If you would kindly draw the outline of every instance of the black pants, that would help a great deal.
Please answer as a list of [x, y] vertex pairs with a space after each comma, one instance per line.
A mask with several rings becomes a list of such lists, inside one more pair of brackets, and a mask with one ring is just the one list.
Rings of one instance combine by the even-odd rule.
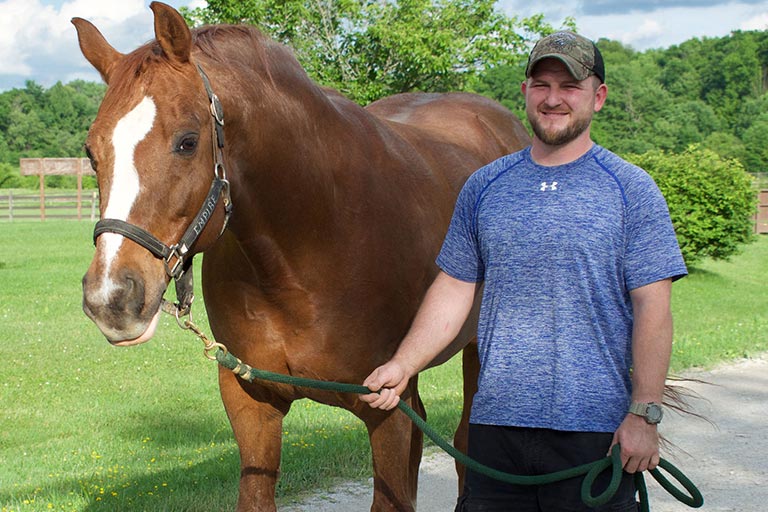
[[[613, 437], [612, 433], [568, 432], [551, 430], [469, 424], [469, 456], [487, 466], [513, 474], [522, 475], [540, 475], [570, 468], [606, 457]], [[505, 483], [475, 472], [468, 470], [462, 495], [457, 502], [456, 512], [635, 512], [639, 509], [635, 499], [634, 476], [624, 472], [618, 492], [609, 503], [597, 508], [589, 508], [581, 501], [581, 487], [583, 476], [559, 482], [535, 486], [524, 486]], [[610, 470], [597, 477], [591, 493], [596, 496], [606, 489], [610, 480]]]

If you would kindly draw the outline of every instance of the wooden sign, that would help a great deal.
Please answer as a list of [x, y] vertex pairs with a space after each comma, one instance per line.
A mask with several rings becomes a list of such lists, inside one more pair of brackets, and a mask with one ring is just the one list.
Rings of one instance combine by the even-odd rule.
[[39, 175], [95, 175], [88, 158], [20, 158], [20, 172], [22, 176]]

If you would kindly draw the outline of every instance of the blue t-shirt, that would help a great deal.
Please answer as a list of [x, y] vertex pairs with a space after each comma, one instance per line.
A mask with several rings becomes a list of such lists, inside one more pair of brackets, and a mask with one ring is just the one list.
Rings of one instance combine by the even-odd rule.
[[614, 432], [627, 413], [631, 394], [631, 338], [633, 319], [629, 290], [668, 278], [676, 279], [687, 274], [663, 196], [649, 174], [596, 144], [585, 155], [570, 164], [548, 167], [535, 164], [528, 149], [506, 156], [478, 170], [468, 180], [458, 198], [451, 224], [437, 261], [441, 269], [454, 278], [470, 282], [484, 281], [478, 336], [481, 370], [470, 419], [472, 423], [546, 428], [570, 431]]

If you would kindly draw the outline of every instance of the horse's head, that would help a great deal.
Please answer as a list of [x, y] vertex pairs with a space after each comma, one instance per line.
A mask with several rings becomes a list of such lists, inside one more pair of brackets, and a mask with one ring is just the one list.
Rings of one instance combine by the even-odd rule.
[[189, 262], [189, 257], [213, 243], [225, 225], [224, 206], [217, 203], [219, 192], [212, 184], [224, 187], [216, 127], [221, 130], [211, 113], [211, 91], [191, 57], [192, 36], [182, 17], [169, 6], [155, 2], [150, 4], [155, 16], [155, 40], [127, 55], [116, 51], [90, 22], [77, 18], [72, 20], [77, 29], [80, 47], [87, 60], [97, 69], [109, 87], [87, 138], [86, 150], [96, 172], [99, 186], [101, 220], [95, 231], [96, 252], [83, 281], [83, 308], [111, 343], [125, 345], [143, 342], [153, 335], [159, 314], [163, 295], [171, 277], [177, 277]]

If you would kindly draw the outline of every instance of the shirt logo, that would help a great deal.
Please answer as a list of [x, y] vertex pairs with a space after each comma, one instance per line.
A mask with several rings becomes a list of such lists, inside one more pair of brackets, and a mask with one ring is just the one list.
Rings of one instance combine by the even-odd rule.
[[542, 182], [540, 187], [540, 191], [544, 192], [547, 191], [556, 191], [558, 190], [557, 186], [558, 182], [554, 181], [550, 184], [546, 182]]

